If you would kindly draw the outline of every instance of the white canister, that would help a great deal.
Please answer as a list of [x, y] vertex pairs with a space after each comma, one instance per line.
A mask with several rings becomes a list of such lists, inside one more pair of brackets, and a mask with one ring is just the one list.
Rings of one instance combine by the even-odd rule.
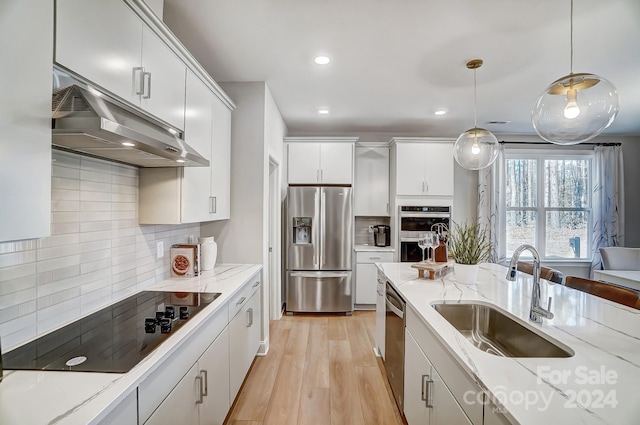
[[214, 239], [214, 237], [202, 237], [198, 239], [201, 246], [201, 270], [205, 271], [214, 269], [217, 258], [217, 244]]

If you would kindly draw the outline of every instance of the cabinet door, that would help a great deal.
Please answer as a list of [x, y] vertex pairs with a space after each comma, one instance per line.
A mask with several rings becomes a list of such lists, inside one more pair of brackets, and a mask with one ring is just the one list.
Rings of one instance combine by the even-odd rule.
[[430, 424], [430, 417], [431, 409], [426, 405], [427, 393], [427, 381], [432, 376], [431, 365], [421, 350], [409, 331], [405, 329], [405, 355], [404, 378], [404, 412], [408, 425], [419, 425]]
[[139, 97], [134, 86], [134, 68], [141, 66], [142, 31], [143, 23], [122, 1], [85, 0], [56, 0], [56, 35], [55, 62], [69, 69], [129, 102], [139, 106]]
[[100, 425], [138, 425], [137, 399], [137, 395], [136, 391], [133, 391], [120, 402], [105, 418], [100, 421]]
[[[196, 75], [187, 71], [186, 90], [185, 131], [184, 135], [185, 141], [199, 153], [211, 161], [212, 151], [213, 95], [206, 86]], [[183, 173], [182, 192], [181, 221], [185, 223], [201, 222], [211, 220], [210, 209], [210, 199], [212, 180], [212, 170], [210, 165], [209, 167], [184, 167]]]
[[385, 279], [379, 274], [377, 275], [376, 304], [376, 339], [375, 341], [380, 355], [384, 360], [385, 356], [385, 323], [386, 315], [385, 292]]
[[247, 311], [249, 321], [248, 330], [248, 348], [246, 360], [246, 369], [249, 369], [260, 347], [261, 335], [261, 303], [260, 290], [257, 290], [252, 296], [247, 304]]
[[144, 26], [142, 41], [142, 64], [145, 74], [143, 78], [144, 91], [141, 97], [141, 107], [157, 117], [180, 129], [184, 129], [185, 111], [185, 76], [186, 66], [150, 29]]
[[234, 400], [250, 366], [257, 352], [260, 341], [260, 291], [256, 291], [249, 299], [229, 324], [230, 340], [229, 344], [231, 353], [229, 365], [230, 385], [230, 400]]
[[213, 143], [211, 163], [212, 180], [211, 199], [210, 204], [211, 212], [211, 216], [210, 220], [230, 219], [230, 194], [231, 132], [231, 111], [217, 96], [213, 95]]
[[426, 151], [426, 160], [424, 169], [425, 171], [425, 186], [426, 190], [425, 194], [431, 196], [453, 196], [454, 190], [454, 170], [453, 147], [453, 143], [428, 143], [425, 145]]
[[0, 104], [0, 196], [3, 206], [0, 216], [0, 242], [43, 237], [50, 235], [51, 217], [51, 64], [53, 45], [53, 3], [31, 0], [1, 0], [0, 5], [0, 50], [2, 54], [0, 61], [0, 80], [4, 82]]
[[423, 143], [410, 143], [402, 144], [398, 143], [396, 146], [396, 195], [402, 196], [423, 195], [425, 188], [425, 169], [427, 162], [425, 147]]
[[352, 184], [353, 180], [353, 153], [354, 145], [351, 143], [320, 143], [320, 182], [324, 184]]
[[389, 148], [364, 148], [356, 147], [355, 152], [354, 215], [359, 216], [388, 216], [390, 212], [389, 209]]
[[200, 425], [222, 425], [226, 416], [230, 406], [229, 393], [229, 375], [228, 371], [229, 357], [229, 331], [226, 327], [223, 332], [219, 335], [198, 361], [199, 370], [205, 381], [207, 394], [204, 398], [204, 402], [199, 405], [199, 411]]
[[373, 264], [356, 264], [356, 295], [355, 304], [376, 304], [376, 299], [377, 283], [376, 279], [377, 275], [377, 267]]
[[198, 413], [198, 405], [196, 402], [200, 393], [200, 385], [197, 379], [200, 376], [197, 362], [175, 387], [167, 397], [153, 413], [145, 423], [145, 425], [164, 425], [169, 424], [192, 425], [198, 425], [199, 418]]
[[291, 184], [315, 184], [319, 183], [320, 167], [320, 143], [290, 143], [288, 146], [288, 182]]

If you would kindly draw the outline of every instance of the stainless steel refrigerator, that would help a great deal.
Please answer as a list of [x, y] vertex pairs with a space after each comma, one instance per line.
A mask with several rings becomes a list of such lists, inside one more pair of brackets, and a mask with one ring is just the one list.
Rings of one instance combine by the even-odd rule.
[[286, 312], [353, 312], [352, 263], [353, 239], [352, 187], [290, 186], [288, 190], [287, 202], [286, 227], [287, 270], [286, 275]]

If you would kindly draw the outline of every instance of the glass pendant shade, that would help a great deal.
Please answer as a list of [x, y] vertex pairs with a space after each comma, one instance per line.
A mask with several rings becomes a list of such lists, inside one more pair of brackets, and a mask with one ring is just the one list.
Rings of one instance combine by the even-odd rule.
[[614, 120], [619, 110], [618, 95], [616, 89], [609, 81], [597, 75], [585, 73], [576, 74], [572, 73], [555, 81], [548, 86], [536, 101], [532, 113], [532, 124], [540, 137], [552, 143], [563, 145], [571, 145], [587, 141], [597, 136], [608, 127]]
[[468, 130], [459, 136], [454, 145], [454, 158], [463, 168], [471, 170], [479, 170], [485, 168], [494, 162], [498, 154], [498, 139], [488, 130], [476, 127]]

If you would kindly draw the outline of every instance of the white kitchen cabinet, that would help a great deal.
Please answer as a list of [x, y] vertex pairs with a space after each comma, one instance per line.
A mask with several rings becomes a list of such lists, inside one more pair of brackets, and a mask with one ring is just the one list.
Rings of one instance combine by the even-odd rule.
[[137, 392], [134, 390], [121, 401], [111, 412], [107, 414], [105, 418], [100, 421], [100, 425], [138, 425], [137, 404]]
[[453, 196], [454, 180], [454, 170], [453, 143], [444, 141], [400, 142], [395, 139], [396, 156], [396, 196]]
[[184, 128], [184, 109], [185, 65], [142, 21], [123, 1], [79, 0], [57, 0], [56, 4], [55, 47], [55, 62], [91, 82], [180, 129]]
[[203, 156], [210, 160], [210, 166], [204, 167], [142, 168], [139, 171], [139, 224], [174, 224], [203, 222], [230, 218], [230, 139], [231, 111], [193, 72], [187, 71], [186, 98], [185, 141]]
[[405, 370], [404, 379], [405, 387], [404, 410], [408, 425], [471, 425], [472, 423], [442, 380], [436, 370], [417, 344], [409, 330], [405, 330]]
[[356, 253], [356, 292], [355, 301], [356, 307], [364, 305], [375, 305], [377, 301], [377, 268], [374, 263], [393, 262], [393, 252], [369, 251], [360, 251]]
[[144, 424], [149, 425], [171, 424], [192, 425], [222, 425], [230, 406], [228, 388], [228, 375], [226, 367], [229, 361], [229, 331], [226, 327], [212, 344], [207, 349]]
[[353, 181], [353, 169], [354, 145], [356, 138], [349, 138], [328, 142], [331, 138], [324, 139], [316, 138], [285, 138], [285, 142], [288, 142], [288, 184], [346, 184], [351, 185]]
[[230, 337], [229, 346], [230, 354], [229, 365], [229, 377], [230, 382], [229, 391], [229, 399], [234, 400], [251, 365], [259, 348], [260, 342], [260, 327], [261, 315], [260, 292], [258, 289], [260, 285], [260, 281], [255, 281], [246, 290], [235, 297], [230, 303], [230, 313], [235, 307], [238, 311], [229, 323]]
[[390, 212], [389, 199], [389, 147], [355, 147], [355, 171], [354, 194], [354, 216], [389, 216]]
[[0, 80], [4, 82], [0, 104], [0, 127], [2, 131], [0, 138], [0, 197], [4, 206], [0, 215], [0, 242], [38, 238], [50, 235], [51, 223], [51, 63], [53, 52], [53, 3], [31, 0], [2, 0], [0, 7], [0, 49], [2, 56], [0, 63]]
[[386, 319], [386, 281], [384, 275], [378, 271], [376, 279], [376, 329], [375, 336], [376, 352], [384, 361], [385, 357], [385, 347], [386, 325], [385, 321]]

